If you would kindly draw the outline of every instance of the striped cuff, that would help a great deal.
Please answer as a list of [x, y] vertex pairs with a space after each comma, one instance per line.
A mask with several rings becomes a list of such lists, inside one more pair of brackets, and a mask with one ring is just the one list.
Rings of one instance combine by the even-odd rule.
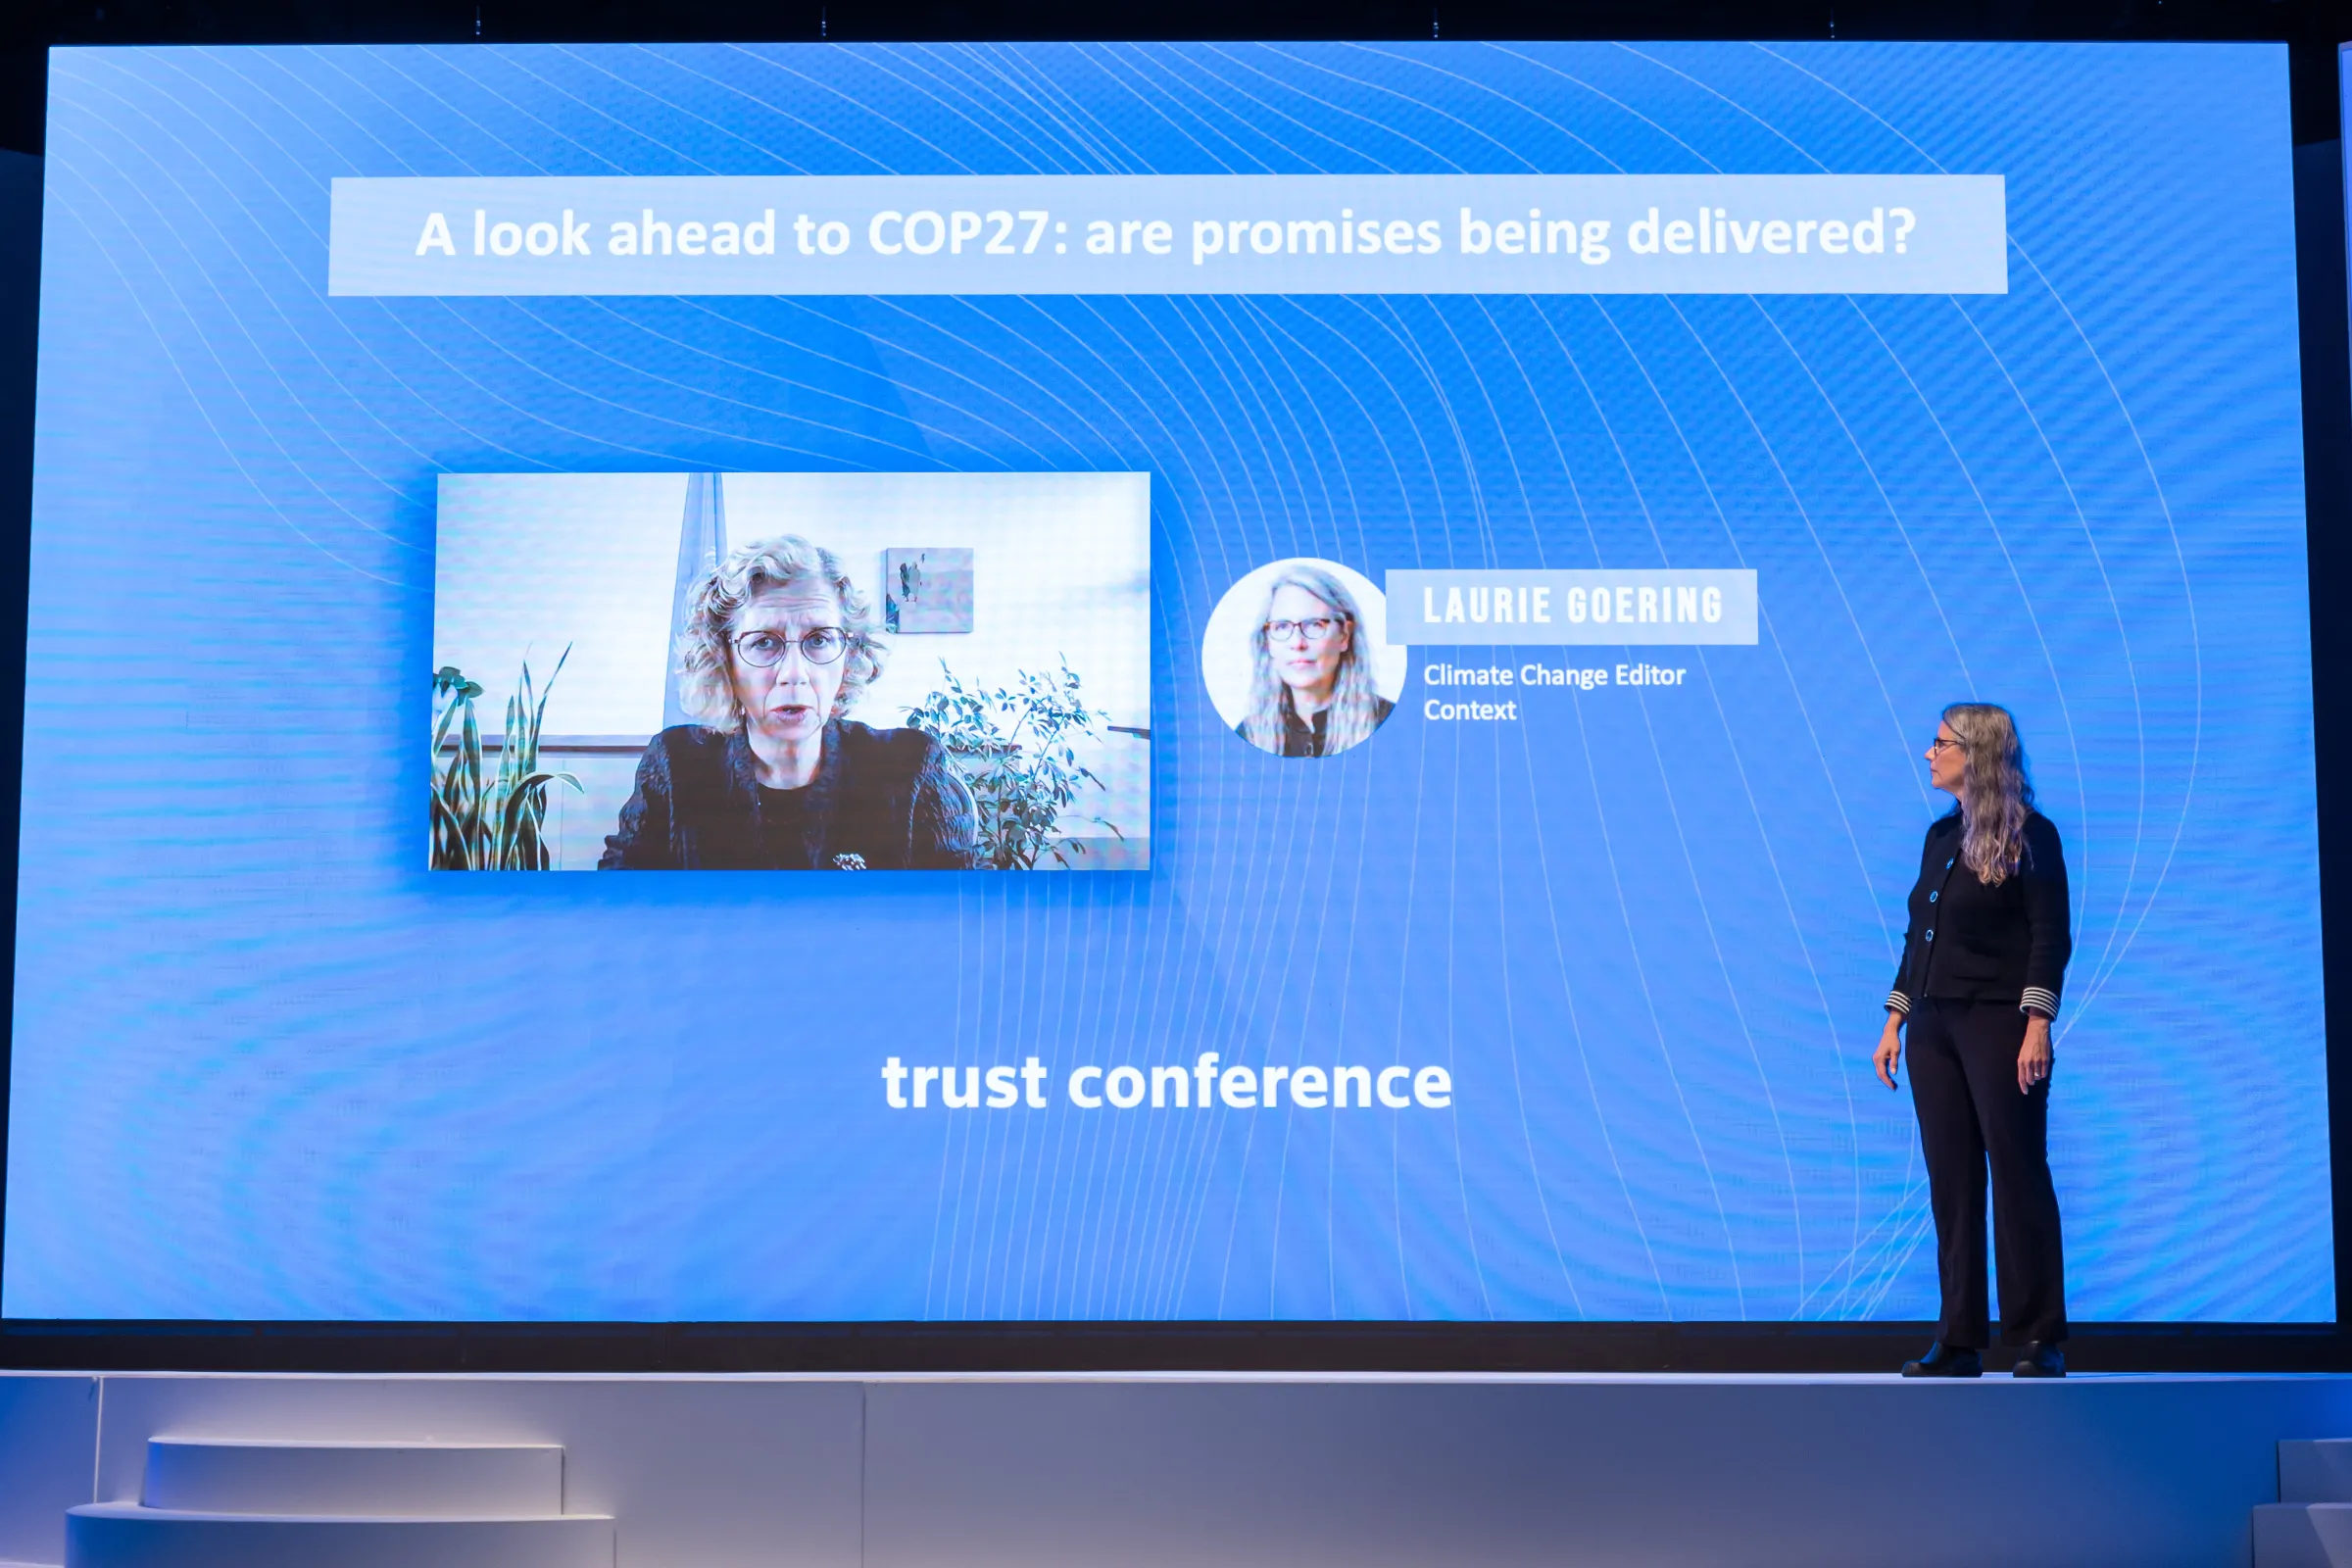
[[1886, 1009], [1899, 1015], [1906, 1014], [1910, 1010], [1911, 1001], [1902, 991], [1897, 990], [1890, 993], [1885, 1004]]
[[2028, 986], [2022, 990], [2020, 1010], [2031, 1013], [2037, 1013], [2046, 1018], [2054, 1020], [2058, 1013], [2058, 997], [2054, 992], [2046, 988]]

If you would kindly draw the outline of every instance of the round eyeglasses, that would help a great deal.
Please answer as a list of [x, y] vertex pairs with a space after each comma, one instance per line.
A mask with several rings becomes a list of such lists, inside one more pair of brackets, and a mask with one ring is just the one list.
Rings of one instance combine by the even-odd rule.
[[797, 646], [806, 661], [813, 664], [830, 664], [841, 659], [853, 640], [850, 634], [840, 627], [816, 627], [794, 637], [785, 632], [769, 629], [755, 629], [736, 634], [732, 644], [736, 655], [746, 665], [769, 668], [783, 660], [788, 649]]
[[1281, 619], [1265, 622], [1263, 629], [1270, 643], [1278, 644], [1291, 642], [1295, 637], [1301, 635], [1310, 643], [1323, 643], [1333, 636], [1348, 623], [1345, 618], [1325, 616], [1300, 620]]

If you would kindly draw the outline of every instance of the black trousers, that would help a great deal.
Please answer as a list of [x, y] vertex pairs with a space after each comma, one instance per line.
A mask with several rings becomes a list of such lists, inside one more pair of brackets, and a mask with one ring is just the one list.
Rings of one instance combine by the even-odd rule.
[[1983, 1003], [1928, 998], [1915, 1002], [1906, 1024], [1908, 1061], [1936, 1231], [1941, 1301], [1937, 1338], [1955, 1348], [1988, 1348], [1985, 1197], [1988, 1164], [2004, 1339], [2059, 1342], [2067, 1337], [2060, 1215], [2045, 1152], [2049, 1081], [2021, 1094], [2016, 1071], [2027, 1020], [2015, 1003]]

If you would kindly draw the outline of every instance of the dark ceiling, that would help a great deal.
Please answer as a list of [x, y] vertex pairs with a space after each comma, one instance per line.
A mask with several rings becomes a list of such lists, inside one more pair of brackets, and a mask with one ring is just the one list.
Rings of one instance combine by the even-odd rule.
[[1510, 38], [2283, 39], [2290, 48], [2298, 144], [2337, 137], [2336, 50], [2352, 33], [2352, 0], [1590, 0], [1569, 6], [1517, 0], [1129, 0], [1117, 6], [1058, 0], [17, 0], [0, 20], [0, 146], [33, 154], [41, 150], [46, 47], [52, 44], [619, 41], [888, 39], [1401, 37]]

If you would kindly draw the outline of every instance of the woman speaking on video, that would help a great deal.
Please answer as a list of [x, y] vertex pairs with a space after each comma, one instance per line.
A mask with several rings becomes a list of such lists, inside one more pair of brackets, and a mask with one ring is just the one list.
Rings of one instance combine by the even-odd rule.
[[689, 623], [677, 650], [681, 704], [702, 722], [671, 727], [653, 737], [639, 764], [634, 791], [599, 863], [602, 869], [962, 869], [976, 864], [974, 807], [934, 737], [913, 728], [877, 729], [842, 716], [883, 667], [867, 604], [835, 555], [797, 536], [746, 544], [694, 586]]
[[1909, 927], [1875, 1061], [1880, 1080], [1894, 1089], [1907, 1027], [1911, 1077], [1936, 1232], [1941, 1303], [1936, 1342], [1903, 1370], [1906, 1376], [1978, 1377], [1988, 1339], [1984, 1211], [1986, 1169], [1989, 1165], [2004, 1341], [2023, 1345], [2016, 1376], [2063, 1377], [2067, 1331], [2060, 1218], [2045, 1151], [2052, 1057], [2050, 1033], [2071, 950], [2067, 882], [2058, 832], [2035, 808], [2012, 714], [1991, 704], [1956, 704], [1946, 708], [1927, 756], [1934, 787], [1955, 796], [1958, 807], [1928, 828], [1919, 878], [1909, 898]]
[[1333, 757], [1367, 740], [1393, 710], [1394, 705], [1378, 693], [1371, 650], [1364, 645], [1363, 622], [1353, 596], [1335, 576], [1306, 563], [1293, 563], [1274, 577], [1264, 610], [1250, 634], [1252, 674], [1249, 710], [1236, 731], [1257, 747], [1288, 759]]

